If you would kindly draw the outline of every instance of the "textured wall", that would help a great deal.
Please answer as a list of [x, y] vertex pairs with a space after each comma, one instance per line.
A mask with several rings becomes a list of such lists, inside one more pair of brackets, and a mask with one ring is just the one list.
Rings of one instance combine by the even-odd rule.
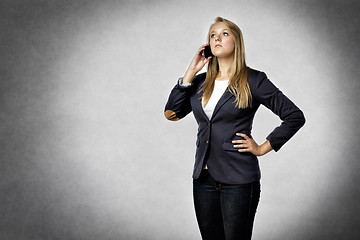
[[[360, 1], [152, 1], [53, 1], [4, 1], [0, 3], [0, 239], [8, 240], [37, 239], [200, 239], [192, 203], [192, 173], [197, 125], [191, 115], [176, 123], [165, 120], [163, 110], [169, 93], [178, 78], [182, 75], [198, 47], [205, 42], [207, 30], [217, 15], [227, 18], [238, 24], [244, 33], [247, 61], [251, 67], [265, 71], [271, 80], [304, 111], [307, 122], [303, 129], [277, 153], [272, 152], [260, 159], [263, 174], [261, 200], [255, 224], [254, 239], [285, 240], [359, 239], [359, 135], [359, 57]], [[269, 132], [279, 124], [279, 119], [262, 106], [256, 117], [253, 136], [261, 143]]]

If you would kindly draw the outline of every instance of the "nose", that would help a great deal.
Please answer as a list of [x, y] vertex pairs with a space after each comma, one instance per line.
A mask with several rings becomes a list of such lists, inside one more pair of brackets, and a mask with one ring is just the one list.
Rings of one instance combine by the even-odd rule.
[[219, 36], [218, 35], [215, 39], [215, 41], [221, 41], [221, 40]]

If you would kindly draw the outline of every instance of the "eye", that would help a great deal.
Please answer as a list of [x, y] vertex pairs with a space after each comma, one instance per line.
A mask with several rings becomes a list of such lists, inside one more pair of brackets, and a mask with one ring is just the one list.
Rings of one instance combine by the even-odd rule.
[[214, 38], [215, 36], [215, 34], [211, 34], [210, 37], [210, 38]]
[[223, 34], [224, 36], [228, 36], [230, 35], [226, 32], [224, 32]]

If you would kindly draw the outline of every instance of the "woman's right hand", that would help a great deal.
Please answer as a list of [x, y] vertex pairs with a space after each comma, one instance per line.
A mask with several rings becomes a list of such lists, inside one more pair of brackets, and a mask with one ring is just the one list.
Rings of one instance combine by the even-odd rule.
[[203, 44], [198, 50], [192, 60], [183, 78], [183, 83], [191, 83], [196, 74], [199, 72], [212, 57], [205, 58], [202, 54], [206, 46], [210, 45], [207, 43], [208, 44]]

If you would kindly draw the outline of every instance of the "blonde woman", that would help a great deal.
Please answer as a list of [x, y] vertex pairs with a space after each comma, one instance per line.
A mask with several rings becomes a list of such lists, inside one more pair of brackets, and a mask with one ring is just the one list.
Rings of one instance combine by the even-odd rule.
[[[175, 121], [184, 117], [192, 111], [198, 124], [195, 161], [193, 176], [193, 193], [196, 216], [202, 238], [206, 240], [213, 240], [251, 239], [254, 219], [260, 195], [260, 171], [257, 156], [264, 155], [272, 150], [277, 151], [304, 125], [305, 119], [302, 111], [279, 90], [267, 77], [265, 73], [249, 68], [245, 61], [244, 44], [241, 31], [237, 25], [226, 19], [217, 17], [211, 26], [207, 38], [208, 42], [200, 47], [191, 62], [185, 74], [178, 82], [171, 92], [165, 108], [165, 117], [170, 120]], [[261, 145], [257, 144], [251, 135], [252, 125], [255, 113], [261, 104], [268, 108], [281, 118], [282, 123], [269, 134]], [[205, 58], [203, 53], [206, 46], [210, 46], [213, 56]], [[207, 73], [196, 74], [208, 63]]]

